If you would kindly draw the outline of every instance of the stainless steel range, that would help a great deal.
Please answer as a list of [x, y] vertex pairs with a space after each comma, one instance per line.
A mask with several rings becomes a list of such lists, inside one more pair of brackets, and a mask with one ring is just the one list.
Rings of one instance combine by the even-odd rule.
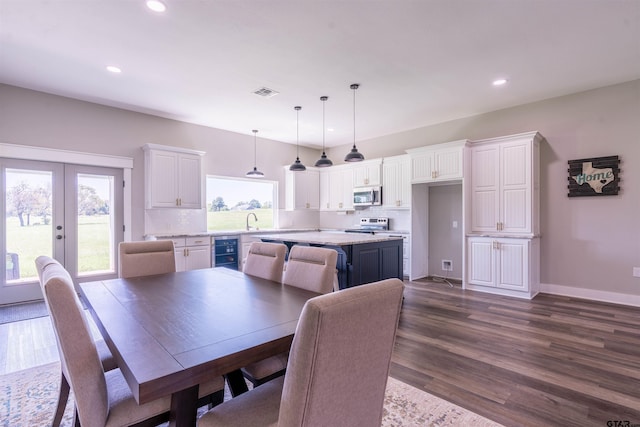
[[373, 234], [376, 232], [385, 231], [389, 230], [389, 220], [387, 217], [371, 218], [364, 218], [363, 216], [360, 220], [359, 228], [347, 229], [346, 228], [345, 232], [349, 232], [364, 233]]

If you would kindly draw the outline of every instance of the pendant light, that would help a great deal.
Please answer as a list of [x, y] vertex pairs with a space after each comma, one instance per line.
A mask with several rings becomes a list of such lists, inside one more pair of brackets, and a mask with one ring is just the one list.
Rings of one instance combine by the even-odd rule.
[[295, 162], [290, 166], [289, 170], [294, 172], [305, 171], [306, 167], [301, 162], [299, 158], [299, 112], [302, 107], [300, 106], [293, 107], [296, 111], [296, 119], [297, 123], [296, 128], [296, 140], [297, 156]]
[[265, 174], [257, 170], [257, 165], [256, 167], [257, 160], [257, 156], [256, 154], [257, 150], [256, 145], [257, 147], [257, 140], [256, 142], [258, 130], [251, 130], [254, 134], [254, 165], [253, 170], [247, 172], [245, 176], [251, 178], [263, 178]]
[[357, 151], [355, 140], [356, 142], [355, 125], [356, 97], [355, 95], [356, 91], [359, 87], [359, 84], [353, 84], [349, 87], [353, 90], [353, 113], [354, 131], [353, 146], [351, 150], [345, 157], [344, 162], [356, 162], [364, 160], [364, 156]]
[[323, 151], [320, 159], [315, 162], [315, 167], [328, 167], [333, 165], [332, 161], [326, 156], [325, 149], [325, 103], [329, 98], [326, 96], [321, 96], [320, 99], [323, 104], [323, 132], [322, 130], [323, 138]]

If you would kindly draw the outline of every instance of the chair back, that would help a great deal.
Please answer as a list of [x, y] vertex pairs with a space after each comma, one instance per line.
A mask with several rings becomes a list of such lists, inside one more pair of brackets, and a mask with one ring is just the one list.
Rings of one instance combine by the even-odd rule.
[[289, 285], [324, 294], [330, 292], [334, 289], [334, 279], [336, 275], [337, 251], [332, 249], [318, 247], [294, 245], [291, 249], [284, 274], [283, 283]]
[[58, 343], [58, 347], [63, 371], [74, 393], [78, 417], [81, 425], [86, 426], [105, 425], [108, 415], [109, 407], [106, 380], [98, 352], [91, 333], [90, 327], [70, 276], [64, 267], [50, 257], [41, 256], [36, 259], [36, 264], [43, 293]]
[[259, 277], [281, 283], [282, 279], [285, 257], [287, 249], [286, 245], [280, 243], [258, 242], [253, 242], [250, 247], [249, 251], [244, 264], [243, 272], [246, 274]]
[[176, 272], [174, 245], [172, 240], [156, 240], [152, 241], [120, 242], [119, 246], [119, 277], [126, 278]]
[[321, 425], [334, 426], [381, 426], [385, 390], [402, 301], [404, 284], [399, 279], [388, 279], [382, 281], [355, 287], [313, 298], [305, 304], [294, 336], [285, 377], [278, 422], [278, 427], [293, 427]]

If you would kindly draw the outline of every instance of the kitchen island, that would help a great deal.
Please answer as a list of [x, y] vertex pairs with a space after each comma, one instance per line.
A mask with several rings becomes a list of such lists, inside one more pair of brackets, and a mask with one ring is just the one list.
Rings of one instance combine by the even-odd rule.
[[300, 232], [298, 233], [274, 234], [260, 235], [262, 241], [283, 243], [290, 248], [296, 244], [331, 248], [338, 252], [337, 266], [340, 289], [346, 288], [390, 278], [396, 278], [403, 279], [403, 237], [378, 236], [370, 234], [335, 232]]

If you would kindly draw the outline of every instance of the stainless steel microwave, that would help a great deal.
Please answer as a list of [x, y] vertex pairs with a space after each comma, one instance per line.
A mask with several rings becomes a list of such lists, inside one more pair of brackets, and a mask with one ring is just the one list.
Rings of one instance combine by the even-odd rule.
[[353, 193], [353, 206], [372, 206], [381, 204], [381, 200], [382, 194], [380, 185], [375, 187], [362, 187], [354, 188]]

